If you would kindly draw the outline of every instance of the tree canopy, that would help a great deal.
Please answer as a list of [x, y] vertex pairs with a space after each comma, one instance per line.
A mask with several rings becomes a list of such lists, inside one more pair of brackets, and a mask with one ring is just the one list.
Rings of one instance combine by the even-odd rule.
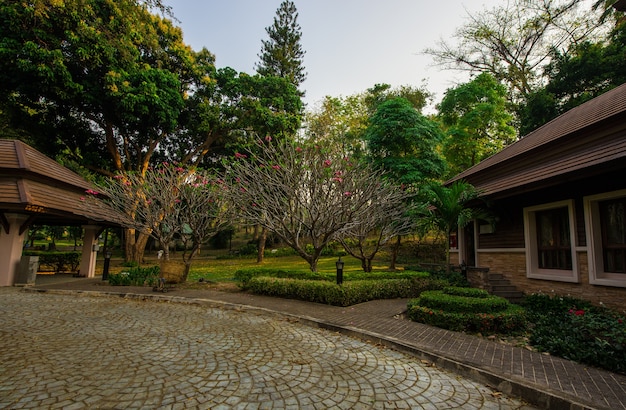
[[581, 11], [585, 3], [578, 0], [513, 0], [488, 10], [483, 10], [474, 14], [468, 14], [467, 22], [457, 30], [454, 36], [458, 42], [456, 46], [442, 39], [436, 47], [426, 49], [425, 53], [433, 56], [435, 62], [445, 68], [462, 70], [474, 73], [489, 72], [498, 80], [507, 83], [512, 101], [520, 101], [543, 84], [542, 69], [544, 65], [550, 62], [553, 50], [563, 49], [586, 40], [597, 38], [603, 32], [599, 17], [601, 12], [590, 9]]
[[369, 157], [374, 164], [389, 173], [388, 177], [392, 179], [398, 184], [411, 185], [442, 177], [445, 171], [445, 162], [438, 151], [438, 146], [443, 140], [443, 134], [438, 123], [427, 118], [417, 111], [408, 100], [401, 98], [392, 98], [380, 104], [376, 112], [371, 118], [365, 136]]
[[514, 117], [508, 109], [506, 88], [487, 73], [482, 73], [469, 82], [448, 90], [438, 107], [440, 118], [445, 128], [446, 138], [443, 145], [443, 151], [450, 167], [450, 174], [454, 175], [476, 164], [487, 157], [496, 153], [515, 140], [516, 132], [511, 124]]
[[270, 39], [266, 40], [262, 40], [262, 50], [258, 56], [260, 59], [256, 66], [257, 73], [264, 76], [272, 76], [285, 78], [298, 87], [306, 80], [306, 73], [303, 64], [303, 59], [305, 52], [302, 48], [300, 41], [302, 36], [301, 28], [297, 21], [298, 17], [298, 13], [295, 5], [292, 1], [284, 0], [277, 9], [273, 24], [265, 29]]

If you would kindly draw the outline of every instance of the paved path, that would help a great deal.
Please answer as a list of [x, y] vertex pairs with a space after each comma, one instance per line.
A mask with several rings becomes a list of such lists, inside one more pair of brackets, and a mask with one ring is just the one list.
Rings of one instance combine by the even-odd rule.
[[[451, 408], [474, 409], [529, 409], [533, 408], [481, 384], [436, 367], [413, 356], [331, 331], [304, 325], [292, 316], [270, 314], [268, 310], [244, 310], [208, 302], [178, 303], [160, 303], [141, 297], [98, 297], [97, 293], [69, 291], [43, 293], [22, 291], [16, 288], [0, 288], [0, 408], [15, 409], [41, 408], [170, 409], [430, 409]], [[168, 302], [169, 295], [156, 298]], [[192, 302], [179, 297], [177, 302]]]

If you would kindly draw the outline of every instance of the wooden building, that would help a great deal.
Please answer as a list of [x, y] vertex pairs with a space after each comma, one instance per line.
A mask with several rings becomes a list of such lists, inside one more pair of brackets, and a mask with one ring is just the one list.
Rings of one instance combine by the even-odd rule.
[[[465, 180], [477, 188], [496, 217], [495, 227], [478, 221], [458, 233], [457, 248], [454, 254], [455, 262], [489, 268], [490, 272], [502, 273], [518, 289], [526, 293], [540, 292], [574, 296], [622, 309], [626, 308], [626, 83], [562, 115], [532, 132], [500, 152], [447, 181]], [[472, 278], [477, 286], [486, 286], [484, 276]]]
[[89, 277], [94, 276], [95, 260], [98, 248], [97, 244], [99, 232], [107, 226], [122, 226], [126, 220], [125, 216], [118, 213], [101, 201], [85, 201], [86, 192], [94, 187], [78, 175], [19, 140], [0, 140], [0, 286], [14, 286], [26, 234], [30, 226], [34, 224], [63, 226], [74, 225], [83, 226], [84, 230], [82, 256], [80, 268], [81, 274]]

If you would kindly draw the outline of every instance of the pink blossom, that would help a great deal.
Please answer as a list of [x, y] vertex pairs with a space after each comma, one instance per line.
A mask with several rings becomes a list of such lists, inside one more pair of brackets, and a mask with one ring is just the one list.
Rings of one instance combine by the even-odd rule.
[[185, 171], [184, 168], [180, 167], [178, 167], [174, 169], [178, 172], [182, 172]]
[[282, 168], [278, 165], [273, 165], [272, 168], [276, 170], [280, 170]]
[[302, 148], [300, 147], [296, 147], [296, 152], [302, 152]]
[[265, 137], [265, 139], [267, 142], [271, 142], [272, 141], [272, 137], [268, 135], [268, 136]]
[[94, 195], [98, 195], [99, 193], [97, 191], [90, 189], [89, 189], [85, 191], [87, 194]]
[[81, 196], [80, 199], [81, 201], [85, 201], [85, 197]]
[[347, 196], [351, 196], [353, 194], [351, 192], [347, 191], [343, 193], [345, 194], [343, 195]]
[[334, 177], [333, 180], [334, 181], [341, 183], [343, 182], [343, 179], [339, 177]]
[[123, 177], [124, 176], [117, 174], [119, 175], [116, 175], [112, 178], [117, 179], [122, 179]]
[[175, 202], [175, 203], [179, 203], [182, 201], [180, 199], [176, 199]]
[[238, 152], [235, 153], [235, 158], [241, 159], [243, 158], [247, 158], [247, 155], [243, 154], [241, 154]]
[[325, 167], [330, 167], [332, 163], [332, 161], [327, 159], [328, 160], [325, 160], [323, 164], [324, 164]]

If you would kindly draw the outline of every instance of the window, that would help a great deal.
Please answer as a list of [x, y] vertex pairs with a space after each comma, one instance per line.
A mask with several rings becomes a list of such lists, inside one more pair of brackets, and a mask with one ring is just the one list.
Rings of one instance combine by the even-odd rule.
[[620, 273], [626, 273], [626, 234], [625, 213], [626, 197], [617, 199], [599, 202], [599, 206], [602, 236], [603, 266], [605, 272]]
[[608, 193], [585, 197], [584, 201], [587, 230], [588, 253], [590, 277], [590, 282], [594, 284], [610, 286], [626, 287], [626, 190], [621, 190]]
[[531, 278], [573, 282], [579, 282], [579, 274], [575, 251], [575, 237], [574, 210], [573, 201], [567, 200], [528, 208], [524, 208], [524, 220], [525, 232], [527, 276]]
[[568, 207], [563, 207], [554, 209], [536, 212], [535, 218], [537, 235], [538, 267], [541, 269], [553, 269], [572, 270], [572, 259], [570, 235], [568, 216]]

